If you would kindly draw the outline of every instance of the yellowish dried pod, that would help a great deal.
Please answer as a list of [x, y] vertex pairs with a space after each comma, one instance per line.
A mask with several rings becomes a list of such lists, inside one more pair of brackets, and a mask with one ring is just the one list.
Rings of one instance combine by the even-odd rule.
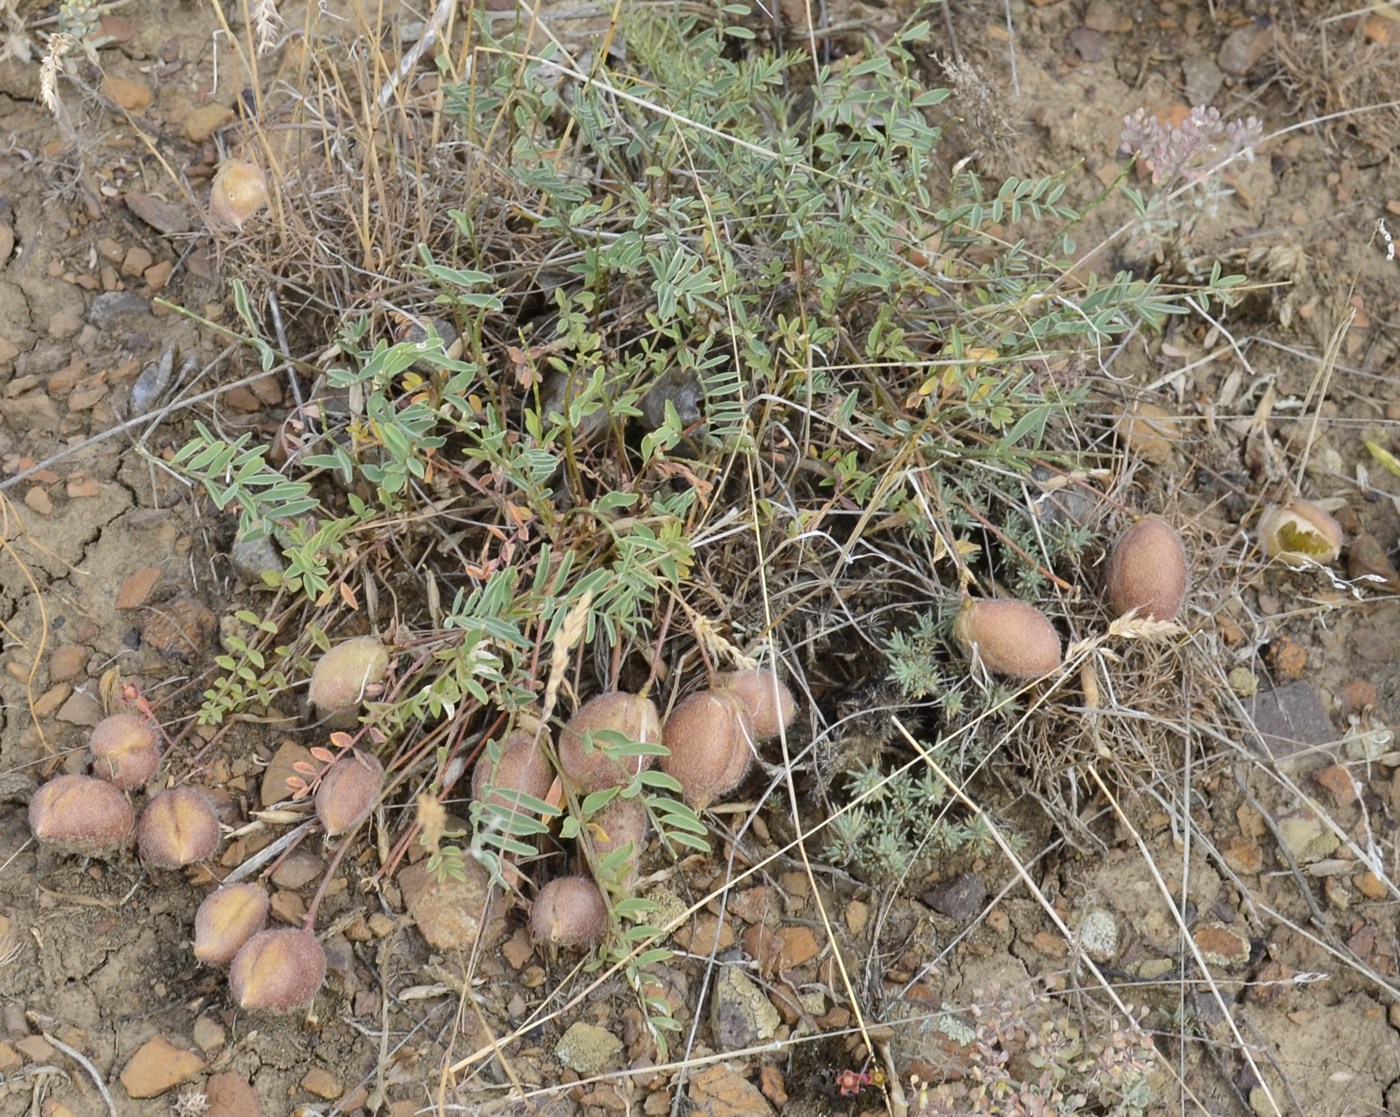
[[666, 721], [662, 742], [669, 751], [660, 761], [662, 770], [680, 782], [685, 802], [697, 810], [704, 809], [737, 787], [749, 770], [753, 755], [753, 725], [747, 709], [741, 699], [727, 690], [705, 690], [690, 695], [677, 704]]
[[210, 213], [216, 222], [239, 229], [268, 203], [267, 183], [263, 171], [254, 164], [240, 160], [227, 160], [220, 165], [211, 185]]
[[296, 1012], [311, 1005], [324, 980], [327, 964], [326, 953], [312, 930], [283, 928], [261, 931], [253, 935], [239, 950], [233, 960], [229, 975], [230, 990], [240, 1007], [277, 1014]]
[[1266, 509], [1260, 520], [1258, 529], [1262, 550], [1270, 559], [1277, 559], [1294, 568], [1301, 568], [1314, 563], [1325, 565], [1332, 563], [1339, 557], [1343, 541], [1343, 533], [1340, 525], [1334, 517], [1312, 502], [1298, 499], [1283, 505], [1273, 505]]
[[226, 885], [211, 893], [197, 909], [194, 922], [194, 953], [201, 962], [212, 965], [228, 965], [244, 944], [265, 925], [270, 905], [268, 894], [260, 885], [245, 882]]
[[580, 707], [561, 732], [557, 749], [559, 761], [564, 774], [584, 793], [625, 785], [637, 774], [651, 765], [653, 759], [650, 755], [616, 758], [592, 738], [593, 734], [609, 730], [619, 733], [629, 741], [656, 744], [661, 742], [661, 722], [654, 703], [648, 698], [619, 691], [600, 694]]
[[389, 652], [375, 636], [353, 638], [333, 647], [320, 658], [313, 669], [308, 690], [308, 701], [314, 715], [332, 729], [352, 728], [357, 723], [360, 707], [365, 698], [377, 696], [388, 670]]
[[1016, 599], [973, 599], [968, 601], [956, 619], [953, 628], [954, 637], [970, 656], [976, 656], [991, 673], [1013, 678], [1036, 678], [1053, 672], [1062, 665], [1061, 640], [1049, 619], [1035, 607]]
[[1169, 621], [1177, 616], [1184, 602], [1188, 580], [1188, 563], [1184, 544], [1177, 530], [1159, 516], [1148, 516], [1131, 525], [1117, 540], [1110, 555], [1106, 577], [1106, 585], [1110, 606], [1115, 615], [1121, 616], [1135, 609], [1140, 617], [1160, 621]]

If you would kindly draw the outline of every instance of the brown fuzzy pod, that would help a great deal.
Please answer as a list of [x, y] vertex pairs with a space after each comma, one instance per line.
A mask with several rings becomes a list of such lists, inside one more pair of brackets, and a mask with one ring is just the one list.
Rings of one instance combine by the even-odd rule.
[[663, 743], [669, 751], [661, 760], [661, 769], [681, 783], [685, 802], [699, 811], [736, 788], [747, 774], [753, 757], [752, 726], [747, 709], [737, 696], [726, 690], [707, 690], [692, 694], [678, 703], [667, 719], [663, 734]]
[[1027, 603], [1014, 599], [973, 599], [966, 604], [955, 620], [953, 631], [955, 638], [970, 656], [975, 654], [991, 673], [1013, 678], [1036, 678], [1057, 670], [1063, 663], [1060, 638], [1049, 619], [1040, 611]]
[[269, 896], [260, 885], [249, 883], [236, 883], [221, 887], [206, 897], [197, 910], [194, 921], [194, 953], [201, 962], [212, 965], [228, 965], [244, 944], [264, 927], [269, 911]]
[[253, 935], [235, 955], [229, 973], [230, 988], [236, 1002], [245, 1009], [279, 1013], [289, 1013], [304, 1010], [311, 1005], [324, 980], [327, 962], [324, 950], [312, 931], [301, 929], [286, 928], [261, 931]]
[[1138, 521], [1122, 534], [1113, 547], [1107, 568], [1106, 585], [1110, 606], [1115, 615], [1121, 616], [1135, 609], [1140, 617], [1168, 622], [1177, 616], [1184, 602], [1188, 583], [1188, 560], [1183, 542], [1177, 531], [1161, 517], [1151, 516]]
[[742, 703], [749, 715], [754, 733], [760, 740], [780, 735], [792, 722], [796, 711], [796, 703], [790, 690], [777, 676], [773, 669], [755, 668], [728, 673], [721, 678], [719, 688], [734, 694]]
[[593, 851], [600, 860], [617, 851], [630, 845], [631, 851], [623, 870], [608, 886], [624, 893], [631, 893], [639, 874], [640, 857], [644, 847], [648, 829], [647, 809], [640, 799], [628, 799], [616, 798], [589, 820], [588, 827], [592, 839]]
[[308, 702], [315, 717], [329, 727], [339, 729], [350, 728], [357, 724], [360, 707], [365, 698], [377, 696], [387, 673], [389, 661], [388, 651], [376, 637], [367, 636], [350, 639], [334, 647], [322, 656], [313, 669], [308, 689]]
[[[499, 760], [493, 765], [489, 753], [483, 752], [474, 767], [472, 778], [472, 794], [475, 799], [485, 801], [489, 791], [515, 791], [544, 801], [554, 780], [554, 771], [544, 750], [536, 740], [534, 733], [523, 730], [515, 730], [508, 734], [501, 743]], [[515, 805], [502, 796], [495, 795], [489, 800], [508, 810]]]
[[355, 751], [343, 756], [332, 764], [322, 776], [315, 795], [315, 810], [328, 836], [336, 836], [356, 827], [368, 817], [382, 793], [385, 772], [380, 761], [371, 754]]
[[601, 943], [608, 929], [608, 915], [605, 901], [597, 884], [583, 876], [568, 876], [550, 881], [539, 890], [532, 906], [530, 922], [531, 935], [537, 941], [555, 948], [589, 949]]
[[203, 793], [192, 787], [176, 787], [160, 792], [149, 801], [141, 815], [137, 831], [138, 848], [143, 859], [154, 868], [176, 869], [210, 858], [218, 848], [221, 836], [217, 814]]
[[101, 720], [94, 728], [88, 742], [94, 775], [125, 791], [131, 791], [143, 785], [153, 777], [159, 767], [161, 756], [161, 742], [159, 732], [150, 721], [132, 714], [115, 714]]
[[43, 845], [58, 852], [83, 856], [107, 857], [130, 847], [135, 829], [135, 813], [126, 796], [112, 784], [93, 777], [77, 774], [60, 776], [45, 783], [35, 791], [28, 808], [29, 824], [36, 839]]
[[590, 735], [605, 730], [614, 730], [633, 742], [661, 743], [661, 724], [655, 705], [648, 698], [616, 691], [601, 694], [580, 707], [561, 732], [558, 745], [558, 755], [563, 774], [584, 794], [612, 787], [625, 786], [641, 771], [649, 767], [653, 758], [649, 756], [614, 759], [595, 741], [590, 748], [587, 742]]

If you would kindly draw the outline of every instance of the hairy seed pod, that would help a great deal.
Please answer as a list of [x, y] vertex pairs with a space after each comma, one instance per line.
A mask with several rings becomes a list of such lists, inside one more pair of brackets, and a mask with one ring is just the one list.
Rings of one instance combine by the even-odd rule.
[[1136, 608], [1140, 617], [1160, 621], [1170, 621], [1177, 616], [1184, 602], [1188, 579], [1188, 562], [1183, 542], [1177, 531], [1161, 517], [1150, 516], [1136, 522], [1120, 536], [1112, 550], [1107, 568], [1106, 583], [1110, 605], [1115, 615], [1121, 616]]
[[640, 799], [628, 799], [616, 798], [589, 820], [588, 825], [594, 852], [601, 861], [617, 851], [630, 846], [631, 850], [621, 870], [607, 885], [616, 892], [631, 894], [639, 873], [640, 857], [644, 847], [648, 828], [648, 811]]
[[1336, 519], [1314, 503], [1299, 499], [1280, 506], [1270, 506], [1260, 519], [1258, 530], [1263, 551], [1270, 559], [1277, 559], [1294, 568], [1302, 568], [1313, 563], [1327, 565], [1339, 558], [1344, 534]]
[[747, 774], [753, 757], [753, 729], [748, 712], [740, 698], [727, 690], [707, 690], [692, 694], [678, 703], [666, 721], [662, 740], [669, 752], [661, 760], [662, 769], [681, 783], [686, 803], [700, 811], [733, 790]]
[[221, 887], [207, 896], [196, 911], [194, 922], [194, 953], [201, 962], [212, 965], [228, 965], [244, 944], [264, 927], [269, 910], [269, 896], [261, 886], [251, 883], [236, 883]]
[[130, 847], [135, 829], [134, 811], [126, 796], [112, 784], [89, 776], [75, 774], [56, 777], [38, 788], [31, 799], [28, 811], [29, 824], [36, 839], [43, 845], [58, 852], [82, 856], [108, 857]]
[[227, 160], [220, 165], [211, 185], [210, 202], [210, 215], [220, 224], [239, 229], [268, 203], [268, 191], [265, 175], [256, 165], [240, 160]]
[[534, 939], [551, 947], [586, 950], [600, 944], [608, 931], [608, 916], [606, 903], [598, 886], [590, 879], [580, 876], [567, 876], [550, 881], [539, 890], [531, 908], [530, 929]]
[[221, 837], [218, 819], [209, 801], [201, 791], [191, 787], [177, 787], [161, 791], [148, 802], [140, 817], [137, 832], [138, 849], [146, 862], [155, 868], [176, 869], [210, 858], [217, 850]]
[[1036, 678], [1058, 670], [1062, 661], [1060, 638], [1050, 621], [1042, 612], [1027, 603], [1014, 599], [974, 599], [967, 602], [955, 621], [953, 631], [955, 638], [969, 655], [975, 654], [991, 673], [1013, 678]]
[[314, 933], [306, 929], [283, 928], [258, 932], [247, 941], [234, 957], [229, 974], [230, 989], [237, 1003], [245, 1009], [265, 1011], [276, 1014], [300, 1011], [311, 1005], [324, 980], [327, 964], [325, 952]]
[[161, 757], [160, 735], [152, 722], [133, 714], [114, 714], [103, 719], [95, 726], [89, 740], [89, 750], [92, 760], [93, 774], [124, 791], [131, 791], [143, 785], [153, 777], [159, 766]]
[[592, 734], [610, 730], [619, 733], [629, 741], [656, 744], [661, 740], [660, 719], [655, 706], [649, 698], [617, 691], [600, 694], [580, 707], [561, 732], [558, 745], [558, 756], [563, 773], [584, 794], [610, 787], [625, 786], [636, 775], [650, 766], [653, 757], [643, 755], [618, 759], [608, 754], [608, 747], [602, 742], [590, 740]]
[[730, 692], [740, 699], [749, 715], [754, 733], [760, 740], [780, 735], [795, 717], [796, 705], [791, 691], [777, 676], [773, 670], [766, 668], [755, 668], [728, 673], [721, 678], [719, 688]]
[[322, 776], [315, 795], [315, 810], [328, 836], [336, 836], [352, 829], [368, 818], [383, 790], [384, 770], [380, 761], [372, 755], [354, 750], [334, 762]]
[[[536, 740], [534, 732], [515, 730], [506, 735], [500, 746], [500, 759], [493, 765], [489, 753], [483, 752], [476, 762], [472, 777], [472, 794], [475, 799], [485, 802], [490, 791], [514, 791], [544, 800], [554, 780], [554, 771], [544, 750]], [[497, 793], [490, 796], [490, 801], [508, 810], [515, 805]]]
[[315, 717], [329, 727], [337, 729], [351, 728], [357, 723], [360, 706], [366, 697], [376, 697], [387, 673], [389, 658], [387, 650], [377, 638], [368, 636], [353, 638], [335, 646], [318, 661], [313, 669], [308, 690], [308, 701]]

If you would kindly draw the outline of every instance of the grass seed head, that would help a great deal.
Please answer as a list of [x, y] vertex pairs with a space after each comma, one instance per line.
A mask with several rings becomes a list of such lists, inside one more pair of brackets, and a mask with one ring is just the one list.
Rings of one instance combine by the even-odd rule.
[[380, 760], [369, 754], [356, 751], [346, 754], [330, 766], [322, 776], [315, 795], [315, 810], [328, 836], [336, 836], [356, 827], [368, 817], [382, 793], [384, 780], [384, 770]]
[[[484, 800], [490, 790], [516, 791], [542, 800], [546, 798], [554, 778], [553, 769], [544, 751], [537, 742], [533, 733], [523, 730], [514, 730], [502, 741], [499, 761], [493, 766], [489, 755], [483, 752], [475, 765], [472, 778], [472, 794], [475, 799]], [[514, 805], [501, 796], [493, 796], [491, 800], [507, 810]]]
[[314, 715], [330, 727], [337, 729], [352, 728], [356, 723], [363, 698], [376, 696], [387, 673], [389, 658], [387, 650], [377, 638], [367, 636], [354, 638], [335, 646], [318, 661], [313, 669], [309, 685], [308, 700]]
[[753, 757], [753, 727], [747, 708], [741, 699], [728, 690], [705, 690], [689, 696], [676, 705], [666, 722], [662, 740], [669, 753], [661, 759], [662, 769], [681, 783], [685, 801], [696, 810], [703, 809], [733, 790], [747, 774]]
[[608, 927], [608, 911], [601, 891], [595, 882], [583, 876], [567, 876], [550, 881], [538, 891], [532, 907], [530, 921], [531, 934], [535, 941], [557, 948], [585, 950], [593, 948], [603, 941]]
[[652, 758], [648, 756], [627, 757], [620, 760], [610, 756], [599, 742], [594, 742], [591, 751], [585, 744], [586, 735], [608, 730], [616, 731], [631, 741], [658, 744], [661, 740], [661, 724], [655, 705], [647, 698], [618, 691], [600, 694], [580, 707], [561, 732], [558, 747], [559, 761], [565, 775], [584, 793], [627, 784], [636, 775], [650, 766]]
[[135, 828], [134, 810], [124, 793], [108, 782], [84, 775], [64, 775], [48, 781], [37, 789], [30, 801], [28, 814], [31, 831], [41, 844], [58, 852], [84, 856], [110, 856], [130, 846]]
[[1161, 517], [1151, 516], [1138, 521], [1122, 534], [1113, 547], [1107, 568], [1106, 583], [1110, 605], [1115, 615], [1121, 616], [1136, 608], [1140, 616], [1159, 621], [1169, 621], [1176, 617], [1184, 602], [1188, 580], [1188, 562], [1183, 542], [1178, 532]]
[[151, 722], [132, 714], [115, 714], [105, 718], [94, 727], [89, 743], [94, 775], [125, 791], [134, 790], [150, 780], [159, 767], [161, 756], [159, 732]]
[[972, 599], [967, 602], [955, 620], [953, 632], [955, 638], [969, 655], [976, 654], [991, 673], [1012, 678], [1036, 678], [1058, 670], [1062, 661], [1061, 639], [1049, 619], [1038, 609], [1022, 601], [1009, 599]]
[[253, 935], [239, 950], [233, 960], [229, 975], [230, 990], [241, 1008], [278, 1014], [302, 1011], [311, 1005], [324, 980], [327, 963], [324, 950], [313, 932], [305, 929], [285, 928], [261, 931]]
[[194, 921], [194, 953], [201, 962], [212, 965], [228, 965], [246, 942], [264, 928], [269, 910], [269, 897], [261, 886], [251, 883], [237, 883], [221, 887], [206, 897], [197, 910]]
[[137, 829], [138, 848], [143, 859], [154, 868], [176, 869], [210, 858], [217, 849], [220, 841], [219, 821], [212, 806], [203, 793], [192, 787], [176, 787], [160, 792], [149, 801], [142, 812]]
[[748, 711], [754, 733], [760, 740], [778, 736], [791, 724], [796, 712], [795, 700], [790, 690], [777, 676], [773, 670], [766, 668], [753, 668], [729, 673], [721, 678], [719, 686], [737, 697]]
[[1311, 563], [1330, 564], [1339, 557], [1343, 540], [1343, 533], [1340, 525], [1334, 517], [1312, 502], [1298, 499], [1281, 506], [1269, 506], [1261, 517], [1258, 529], [1262, 548], [1269, 558], [1277, 559], [1294, 568], [1301, 568]]

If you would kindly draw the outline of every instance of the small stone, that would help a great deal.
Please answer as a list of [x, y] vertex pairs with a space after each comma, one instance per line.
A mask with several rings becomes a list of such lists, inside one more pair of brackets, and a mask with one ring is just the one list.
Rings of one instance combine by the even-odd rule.
[[961, 923], [966, 923], [981, 911], [986, 901], [987, 893], [986, 885], [977, 873], [965, 872], [951, 880], [937, 886], [921, 895], [922, 901], [935, 911]]
[[1382, 544], [1374, 536], [1364, 533], [1359, 535], [1351, 542], [1348, 553], [1348, 577], [1354, 581], [1365, 579], [1365, 585], [1388, 592], [1400, 591], [1400, 576]]
[[465, 880], [449, 877], [440, 880], [429, 871], [425, 860], [400, 870], [397, 878], [404, 900], [420, 931], [431, 946], [444, 951], [461, 949], [470, 951], [480, 938], [484, 947], [498, 941], [504, 931], [503, 905], [486, 872], [475, 859], [467, 858], [464, 863]]
[[1274, 40], [1272, 28], [1260, 28], [1251, 22], [1230, 32], [1219, 50], [1216, 61], [1222, 71], [1229, 75], [1243, 76], [1272, 49]]
[[239, 1075], [227, 1072], [210, 1075], [204, 1090], [208, 1107], [203, 1117], [264, 1117], [256, 1092], [250, 1083]]
[[301, 1080], [302, 1087], [312, 1094], [325, 1100], [334, 1100], [342, 1094], [342, 1086], [336, 1077], [328, 1071], [322, 1068], [313, 1068], [305, 1074]]
[[746, 1077], [723, 1063], [715, 1063], [692, 1075], [688, 1095], [691, 1113], [696, 1117], [771, 1117], [773, 1110], [767, 1099]]
[[142, 643], [167, 659], [190, 665], [196, 663], [217, 629], [217, 620], [211, 610], [190, 594], [182, 594], [147, 609], [141, 632]]
[[197, 144], [201, 144], [212, 136], [214, 132], [234, 118], [235, 114], [231, 108], [225, 105], [214, 103], [209, 103], [195, 108], [186, 116], [183, 127], [186, 138]]
[[1249, 698], [1257, 694], [1259, 689], [1259, 678], [1247, 668], [1242, 666], [1236, 666], [1229, 671], [1227, 679], [1232, 691], [1241, 698]]
[[124, 197], [127, 207], [142, 221], [164, 235], [178, 234], [190, 231], [192, 223], [188, 208], [182, 203], [169, 201], [154, 195], [137, 192], [129, 192]]
[[133, 246], [124, 256], [121, 266], [121, 274], [129, 278], [138, 278], [154, 261], [154, 257], [148, 250], [139, 246]]
[[533, 948], [527, 930], [522, 927], [503, 944], [502, 951], [503, 956], [512, 969], [520, 971], [533, 955]]
[[1313, 684], [1307, 681], [1301, 681], [1260, 693], [1246, 703], [1246, 708], [1268, 754], [1274, 761], [1283, 762], [1299, 754], [1311, 755], [1315, 749], [1333, 745], [1339, 738]]
[[722, 1051], [747, 1047], [773, 1037], [779, 1025], [779, 1013], [762, 989], [746, 975], [738, 965], [723, 966], [712, 993], [710, 1019], [714, 1039]]
[[125, 254], [124, 250], [118, 241], [110, 237], [104, 237], [97, 240], [94, 246], [99, 256], [110, 263], [120, 264]]
[[153, 99], [153, 94], [150, 88], [141, 82], [110, 74], [105, 77], [102, 86], [103, 93], [127, 111], [140, 113], [151, 106]]
[[163, 289], [167, 283], [173, 271], [174, 264], [173, 260], [163, 260], [153, 264], [143, 272], [142, 277], [153, 292]]
[[64, 723], [87, 728], [95, 727], [104, 717], [104, 712], [99, 700], [84, 690], [75, 690], [57, 712], [57, 720]]
[[116, 596], [114, 606], [117, 610], [126, 610], [138, 608], [146, 604], [162, 576], [162, 570], [160, 566], [151, 565], [139, 568], [123, 579]]
[[1119, 931], [1117, 921], [1111, 912], [1104, 909], [1092, 909], [1084, 914], [1080, 926], [1078, 936], [1079, 943], [1085, 954], [1097, 963], [1109, 963], [1117, 957], [1119, 944]]
[[313, 764], [310, 750], [288, 738], [281, 743], [264, 772], [260, 792], [260, 798], [263, 808], [269, 808], [292, 797], [287, 780], [292, 777], [302, 778], [296, 767], [297, 764]]
[[50, 516], [53, 512], [53, 504], [45, 487], [36, 485], [28, 489], [24, 496], [24, 504], [32, 511], [39, 515]]
[[1313, 774], [1313, 778], [1323, 788], [1331, 794], [1335, 806], [1341, 808], [1349, 806], [1356, 802], [1358, 797], [1356, 782], [1347, 768], [1340, 764], [1333, 764]]
[[1125, 33], [1133, 29], [1133, 19], [1123, 7], [1108, 0], [1090, 0], [1085, 10], [1084, 25], [1092, 30], [1104, 33]]
[[37, 717], [46, 718], [55, 713], [72, 694], [73, 688], [65, 682], [53, 686], [34, 702], [33, 711]]
[[1281, 816], [1276, 822], [1278, 837], [1284, 848], [1296, 862], [1306, 865], [1330, 856], [1340, 845], [1339, 837], [1312, 812], [1306, 809], [1300, 809]]
[[70, 480], [66, 486], [67, 495], [71, 499], [89, 499], [99, 497], [102, 492], [102, 484], [95, 478], [83, 477]]
[[1351, 879], [1353, 885], [1366, 899], [1377, 900], [1384, 899], [1388, 893], [1388, 886], [1372, 872], [1368, 870]]
[[76, 302], [53, 311], [47, 319], [47, 330], [50, 336], [56, 339], [65, 339], [78, 333], [82, 326], [83, 314], [83, 308], [81, 302]]
[[210, 1054], [223, 1047], [226, 1041], [226, 1030], [209, 1016], [199, 1016], [195, 1021], [192, 1031], [192, 1037], [196, 1045], [206, 1054]]
[[844, 915], [848, 932], [853, 936], [860, 936], [868, 925], [870, 914], [870, 906], [864, 902], [859, 900], [852, 900], [846, 904]]
[[782, 942], [780, 969], [785, 971], [796, 968], [817, 957], [821, 952], [822, 948], [812, 930], [804, 926], [789, 926], [781, 929], [778, 934]]
[[320, 877], [325, 868], [325, 862], [313, 852], [305, 849], [298, 849], [284, 859], [271, 876], [272, 883], [280, 888], [294, 890], [303, 888]]
[[580, 1021], [570, 1026], [555, 1047], [555, 1056], [561, 1065], [584, 1078], [592, 1077], [614, 1066], [623, 1051], [623, 1042], [606, 1029], [596, 1025]]
[[235, 572], [239, 578], [255, 588], [264, 589], [269, 588], [264, 580], [264, 574], [278, 576], [285, 568], [285, 562], [279, 549], [270, 537], [264, 536], [253, 540], [237, 539], [230, 549], [230, 559]]
[[120, 1079], [129, 1096], [138, 1099], [155, 1097], [201, 1073], [206, 1063], [195, 1053], [177, 1047], [162, 1036], [156, 1036], [147, 1042], [137, 1051], [121, 1074]]
[[1221, 854], [1227, 866], [1233, 871], [1240, 874], [1255, 874], [1263, 868], [1263, 850], [1258, 842], [1243, 836], [1235, 836], [1221, 843]]
[[1193, 939], [1204, 960], [1210, 965], [1226, 968], [1238, 967], [1248, 961], [1251, 951], [1250, 941], [1222, 924], [1210, 923], [1198, 927], [1193, 933]]

